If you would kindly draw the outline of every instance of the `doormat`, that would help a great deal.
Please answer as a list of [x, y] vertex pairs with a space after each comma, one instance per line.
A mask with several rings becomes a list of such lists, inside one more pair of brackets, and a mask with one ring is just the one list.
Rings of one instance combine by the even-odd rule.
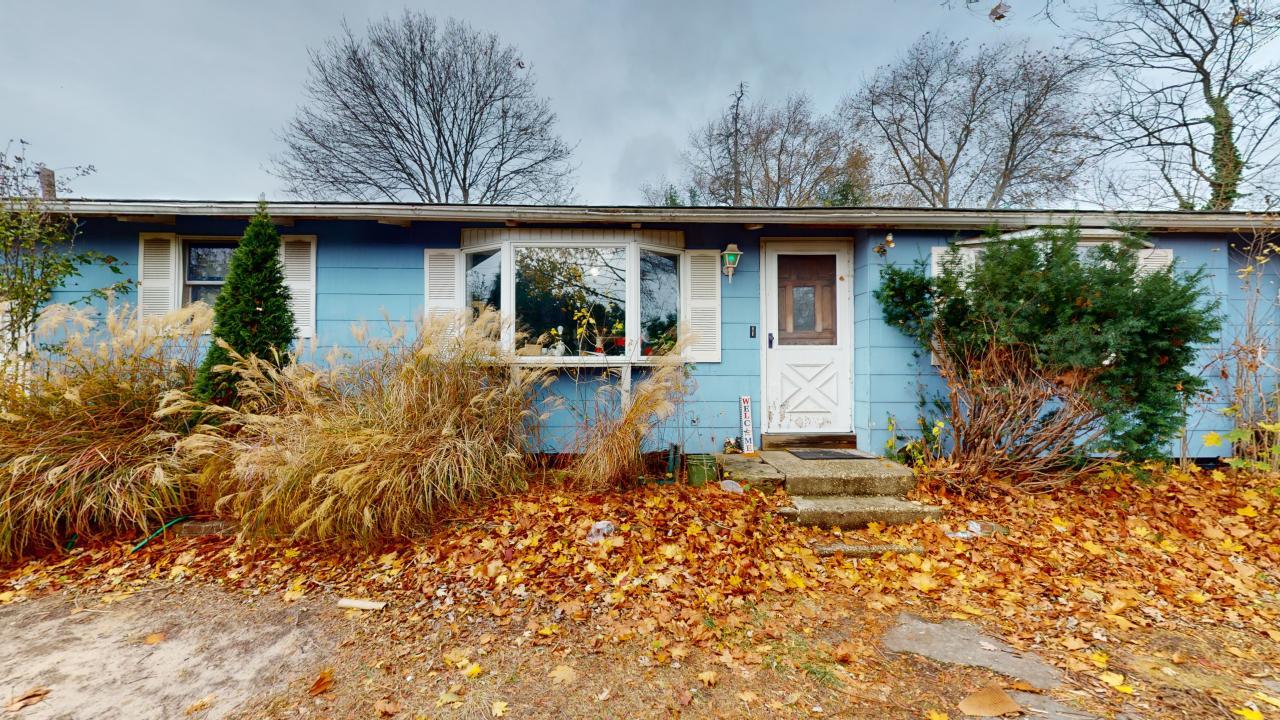
[[795, 449], [788, 451], [794, 456], [803, 460], [847, 460], [870, 459], [870, 455], [854, 450], [830, 449]]

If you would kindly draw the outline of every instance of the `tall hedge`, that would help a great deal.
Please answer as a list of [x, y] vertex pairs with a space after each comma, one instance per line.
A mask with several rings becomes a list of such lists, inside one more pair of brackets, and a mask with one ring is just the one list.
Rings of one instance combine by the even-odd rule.
[[236, 401], [235, 378], [228, 372], [214, 369], [230, 363], [230, 355], [223, 343], [243, 356], [253, 355], [283, 365], [291, 361], [290, 348], [295, 334], [294, 317], [289, 306], [290, 294], [286, 285], [280, 254], [280, 238], [263, 202], [249, 224], [239, 244], [231, 257], [227, 277], [214, 305], [215, 317], [212, 333], [213, 341], [198, 372], [196, 391], [202, 399], [220, 404], [232, 404]]
[[[978, 256], [972, 267], [964, 268], [953, 248], [938, 277], [929, 277], [922, 262], [912, 267], [886, 267], [875, 295], [887, 321], [928, 348], [948, 352], [958, 373], [978, 365], [973, 360], [994, 348], [1005, 347], [1032, 359], [1036, 372], [1048, 377], [1091, 377], [1091, 400], [1103, 426], [1096, 446], [1081, 450], [1138, 459], [1157, 456], [1183, 425], [1185, 407], [1206, 386], [1195, 366], [1198, 345], [1214, 342], [1220, 327], [1219, 304], [1207, 294], [1204, 270], [1176, 267], [1138, 274], [1139, 236], [1082, 250], [1077, 228], [1006, 240], [993, 239]], [[1059, 410], [1050, 402], [1045, 408], [1046, 417]]]

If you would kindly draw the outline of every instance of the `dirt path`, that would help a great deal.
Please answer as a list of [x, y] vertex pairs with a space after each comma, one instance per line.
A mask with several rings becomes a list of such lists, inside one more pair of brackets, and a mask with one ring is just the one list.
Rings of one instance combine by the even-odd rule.
[[61, 595], [0, 607], [0, 632], [5, 650], [0, 656], [0, 695], [4, 705], [34, 687], [49, 687], [46, 699], [15, 714], [23, 720], [65, 719], [70, 720], [141, 720], [190, 716], [210, 720], [224, 717], [255, 696], [271, 694], [299, 672], [330, 653], [334, 645], [303, 606], [284, 606], [277, 601], [245, 599], [207, 588], [171, 593], [142, 593], [108, 604], [93, 596], [79, 602]]

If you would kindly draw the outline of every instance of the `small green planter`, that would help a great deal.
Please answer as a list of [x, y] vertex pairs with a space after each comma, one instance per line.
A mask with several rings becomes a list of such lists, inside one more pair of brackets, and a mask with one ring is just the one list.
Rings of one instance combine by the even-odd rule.
[[700, 487], [709, 482], [715, 482], [719, 480], [719, 469], [715, 456], [708, 454], [691, 454], [686, 456], [686, 465], [688, 477], [688, 482], [691, 486]]

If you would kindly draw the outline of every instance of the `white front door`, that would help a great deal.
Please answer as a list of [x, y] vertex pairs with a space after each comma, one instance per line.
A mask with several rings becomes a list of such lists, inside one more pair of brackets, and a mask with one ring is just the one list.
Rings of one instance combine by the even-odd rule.
[[801, 241], [780, 240], [766, 241], [762, 290], [765, 295], [764, 391], [765, 433], [846, 433], [852, 431], [851, 292], [850, 243], [849, 239]]

